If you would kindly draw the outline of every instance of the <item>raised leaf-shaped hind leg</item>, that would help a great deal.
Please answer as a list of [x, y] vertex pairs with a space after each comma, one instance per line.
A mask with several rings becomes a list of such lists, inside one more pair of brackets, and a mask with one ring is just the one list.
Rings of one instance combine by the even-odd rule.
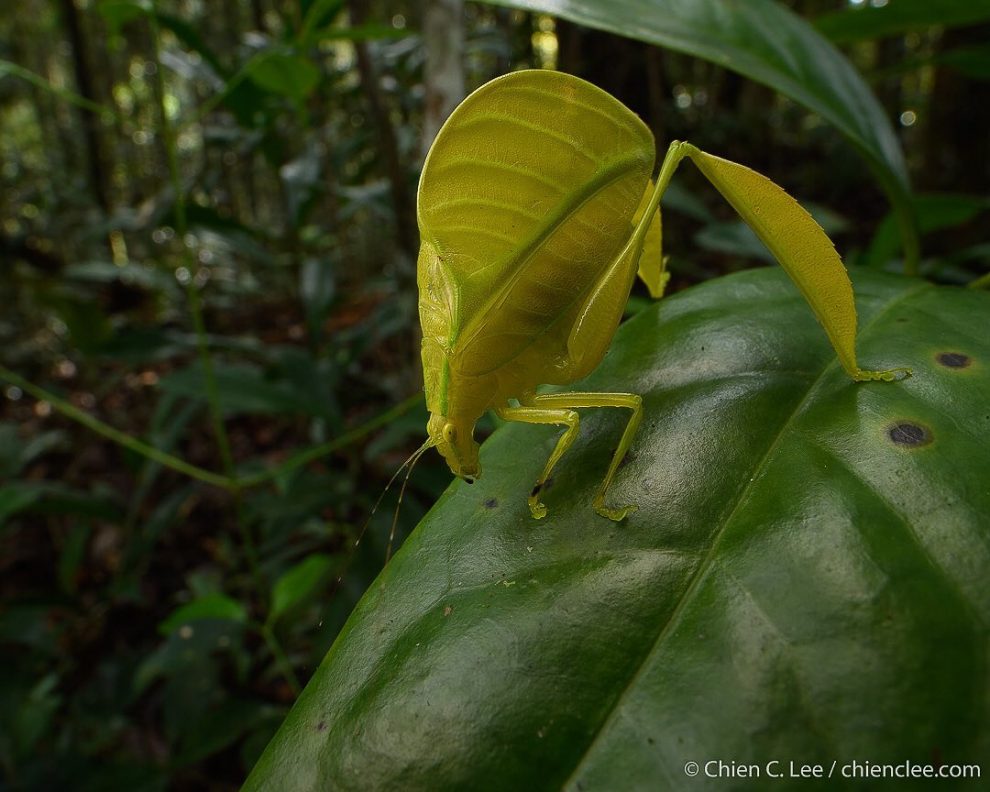
[[[643, 214], [650, 217], [679, 162], [688, 156], [763, 242], [795, 283], [822, 325], [846, 372], [855, 380], [892, 380], [911, 373], [907, 368], [873, 371], [859, 368], [855, 351], [857, 319], [853, 291], [845, 268], [831, 241], [819, 225], [799, 203], [771, 180], [744, 166], [706, 153], [688, 143], [675, 141], [670, 146], [661, 167], [655, 191]], [[629, 244], [642, 244], [648, 227], [640, 223]]]
[[852, 287], [845, 268], [831, 241], [820, 226], [798, 202], [772, 181], [747, 167], [706, 153], [689, 144], [683, 144], [683, 150], [763, 242], [799, 288], [825, 330], [845, 370], [855, 380], [894, 380], [900, 375], [909, 375], [910, 371], [904, 368], [876, 371], [860, 370], [856, 358], [855, 347], [857, 319]]

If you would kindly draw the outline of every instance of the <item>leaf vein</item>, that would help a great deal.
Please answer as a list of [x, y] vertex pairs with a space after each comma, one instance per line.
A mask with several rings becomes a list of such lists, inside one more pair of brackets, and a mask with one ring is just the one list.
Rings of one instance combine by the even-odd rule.
[[567, 135], [537, 123], [530, 122], [521, 118], [495, 113], [476, 113], [474, 116], [461, 122], [460, 128], [466, 128], [484, 122], [495, 122], [518, 127], [533, 131], [557, 141], [567, 146], [596, 165], [601, 165], [604, 161], [586, 152], [580, 142]]

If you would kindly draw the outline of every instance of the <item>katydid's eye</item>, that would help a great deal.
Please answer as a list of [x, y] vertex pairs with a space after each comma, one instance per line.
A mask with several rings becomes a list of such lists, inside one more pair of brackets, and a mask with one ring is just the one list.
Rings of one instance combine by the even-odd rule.
[[456, 439], [456, 429], [454, 425], [450, 423], [446, 423], [443, 428], [443, 436], [444, 440], [448, 443], [454, 443]]

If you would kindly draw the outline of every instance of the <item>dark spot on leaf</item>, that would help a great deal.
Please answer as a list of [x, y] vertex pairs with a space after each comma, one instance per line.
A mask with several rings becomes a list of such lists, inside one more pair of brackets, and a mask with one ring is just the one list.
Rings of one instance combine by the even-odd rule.
[[327, 730], [327, 725], [325, 720], [320, 720], [316, 726], [316, 732], [323, 732]]
[[653, 745], [655, 742], [653, 738], [652, 737], [648, 737], [647, 740], [648, 744]]
[[630, 462], [634, 461], [637, 457], [636, 453], [631, 452], [627, 452], [626, 456], [622, 460], [619, 465], [619, 469], [626, 467]]
[[550, 489], [553, 485], [554, 481], [554, 477], [552, 476], [551, 476], [544, 482], [543, 487], [545, 489]]
[[956, 352], [943, 352], [936, 355], [937, 362], [946, 367], [953, 368], [963, 368], [967, 367], [971, 364], [972, 360], [968, 355]]
[[544, 485], [538, 482], [531, 491], [530, 496], [533, 497], [537, 496], [541, 491]]
[[896, 444], [911, 447], [917, 447], [929, 444], [932, 440], [932, 436], [929, 430], [925, 427], [915, 423], [909, 422], [900, 422], [888, 428], [888, 435], [891, 441]]
[[498, 503], [497, 499], [493, 497], [488, 499], [484, 502], [484, 506], [489, 509], [494, 509], [498, 507]]

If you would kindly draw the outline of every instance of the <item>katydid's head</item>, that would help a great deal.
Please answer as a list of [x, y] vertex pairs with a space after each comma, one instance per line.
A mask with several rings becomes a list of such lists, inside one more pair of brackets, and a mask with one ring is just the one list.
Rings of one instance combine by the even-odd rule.
[[479, 446], [473, 439], [474, 422], [460, 421], [433, 413], [430, 418], [427, 427], [431, 443], [435, 445], [447, 462], [452, 472], [470, 484], [482, 475], [478, 459]]

